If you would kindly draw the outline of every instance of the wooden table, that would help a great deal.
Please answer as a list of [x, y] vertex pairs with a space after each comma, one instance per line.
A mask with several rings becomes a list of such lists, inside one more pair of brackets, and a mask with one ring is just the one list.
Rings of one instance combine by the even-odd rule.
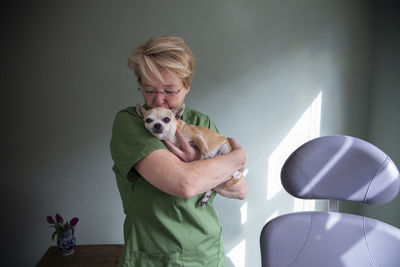
[[36, 266], [39, 267], [58, 266], [65, 267], [63, 266], [76, 267], [82, 266], [89, 267], [100, 267], [117, 266], [118, 261], [122, 253], [123, 249], [123, 245], [77, 245], [73, 254], [69, 255], [61, 255], [59, 251], [57, 246], [51, 246], [44, 255]]

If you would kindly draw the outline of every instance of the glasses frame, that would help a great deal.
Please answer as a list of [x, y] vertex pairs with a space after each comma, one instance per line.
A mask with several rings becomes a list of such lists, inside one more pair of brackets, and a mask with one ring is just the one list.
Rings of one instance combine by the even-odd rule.
[[[184, 86], [184, 85], [179, 89], [175, 90], [164, 88], [163, 87], [162, 91], [158, 91], [155, 89], [154, 89], [150, 91], [143, 90], [142, 86], [140, 84], [138, 87], [138, 90], [142, 92], [144, 94], [152, 96], [152, 95], [156, 95], [158, 93], [168, 97], [168, 96], [171, 97], [176, 95], [180, 93]], [[165, 91], [168, 91], [172, 93], [168, 93]]]

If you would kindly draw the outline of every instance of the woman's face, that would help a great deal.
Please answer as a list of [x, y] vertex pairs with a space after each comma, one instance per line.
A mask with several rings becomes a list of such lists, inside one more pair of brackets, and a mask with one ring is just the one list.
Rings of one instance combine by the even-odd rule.
[[184, 87], [182, 81], [171, 73], [165, 70], [161, 70], [160, 73], [164, 81], [164, 83], [157, 78], [154, 74], [149, 71], [146, 78], [143, 74], [140, 86], [140, 90], [144, 98], [144, 100], [148, 108], [161, 107], [170, 109], [174, 109], [180, 107], [183, 103], [186, 95], [189, 91], [189, 89]]

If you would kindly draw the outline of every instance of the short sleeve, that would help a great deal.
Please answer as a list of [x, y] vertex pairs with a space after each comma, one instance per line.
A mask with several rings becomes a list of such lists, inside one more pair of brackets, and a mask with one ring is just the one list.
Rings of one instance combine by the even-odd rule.
[[110, 145], [111, 155], [114, 162], [114, 170], [119, 172], [122, 177], [127, 178], [133, 166], [144, 157], [154, 150], [162, 149], [166, 149], [166, 146], [161, 141], [150, 134], [145, 128], [142, 119], [136, 113], [135, 108], [127, 108], [117, 113], [114, 122], [112, 132], [112, 136]]
[[205, 127], [216, 132], [218, 132], [218, 130], [216, 126], [211, 120], [209, 116], [202, 113], [194, 110], [188, 107], [186, 107], [183, 114], [182, 119], [188, 124], [200, 126]]
[[215, 124], [207, 117], [208, 119], [208, 128], [218, 133], [219, 133], [219, 132]]

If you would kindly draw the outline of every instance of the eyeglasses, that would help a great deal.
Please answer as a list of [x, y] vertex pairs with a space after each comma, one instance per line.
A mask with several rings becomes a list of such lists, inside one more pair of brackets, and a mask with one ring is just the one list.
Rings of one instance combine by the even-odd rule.
[[143, 87], [139, 86], [138, 88], [140, 92], [141, 90], [144, 94], [149, 95], [154, 95], [158, 93], [162, 94], [166, 96], [172, 96], [177, 94], [182, 90], [183, 86], [182, 84], [182, 86], [180, 89], [164, 88], [163, 87], [162, 91], [158, 91], [154, 88], [150, 87]]

